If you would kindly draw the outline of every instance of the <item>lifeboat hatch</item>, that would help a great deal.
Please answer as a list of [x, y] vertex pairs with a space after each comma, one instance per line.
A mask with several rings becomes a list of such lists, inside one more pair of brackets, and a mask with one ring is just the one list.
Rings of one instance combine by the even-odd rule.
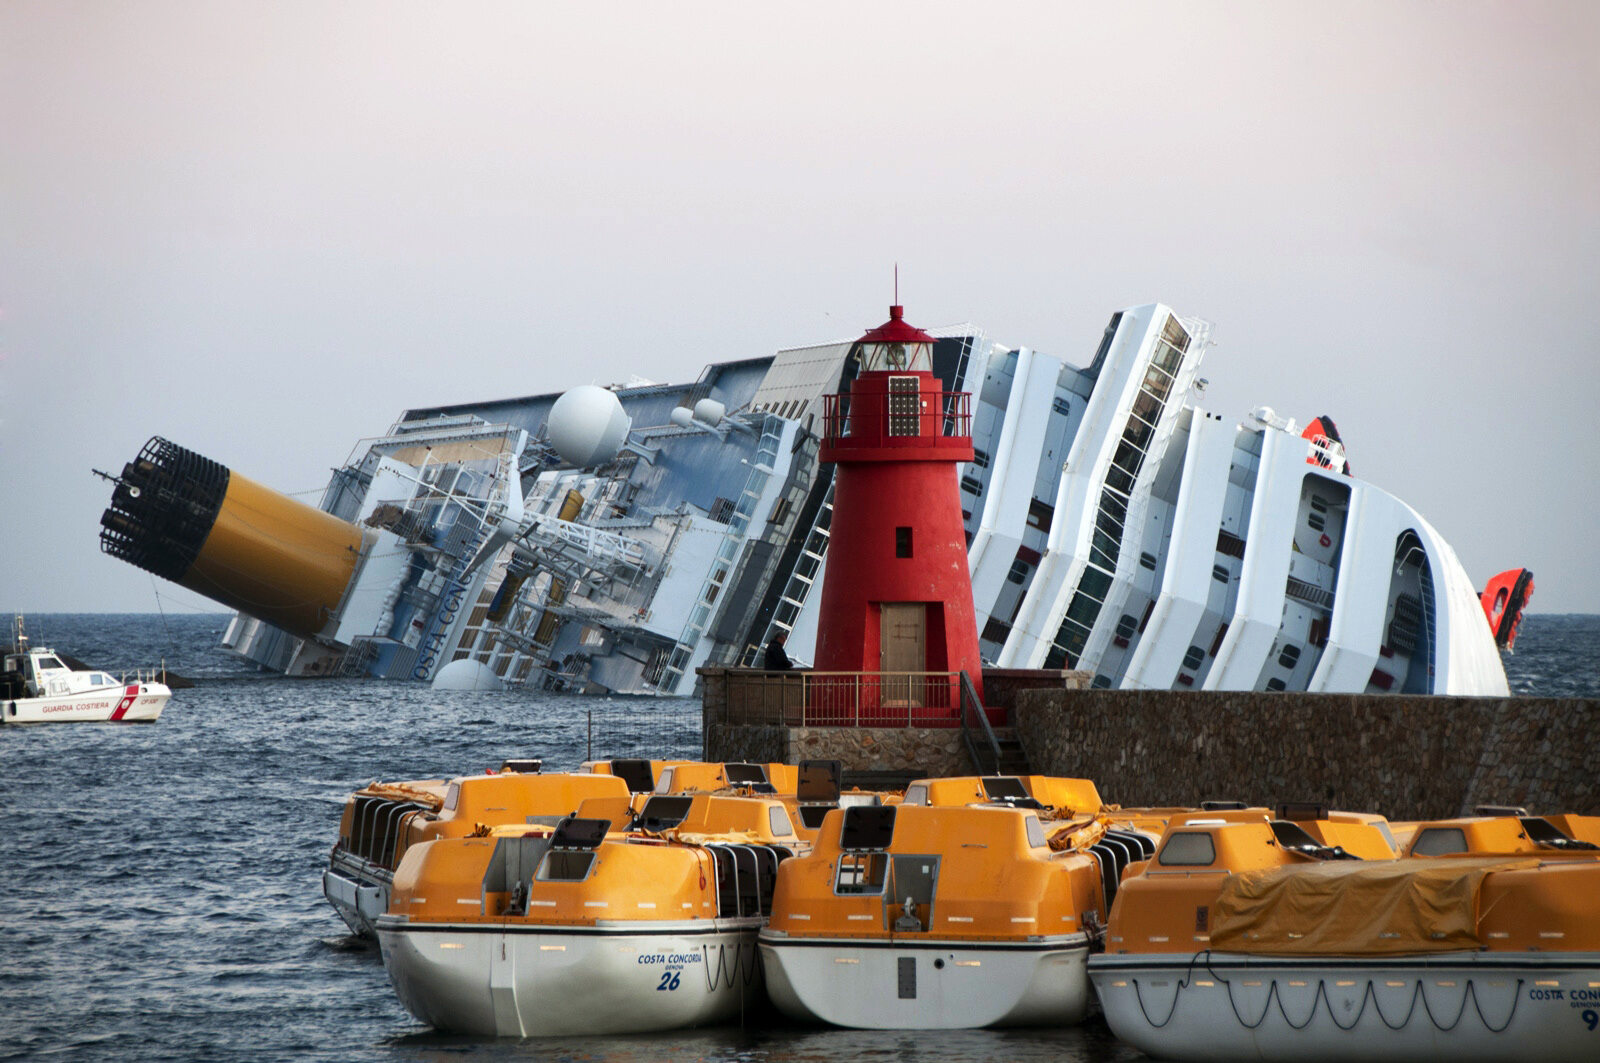
[[895, 934], [926, 932], [931, 924], [932, 907], [936, 891], [940, 859], [937, 855], [893, 855], [890, 860], [888, 888], [884, 891], [885, 921]]
[[743, 763], [725, 763], [724, 768], [726, 782], [731, 787], [741, 787], [748, 788], [756, 793], [769, 794], [776, 793], [775, 788], [769, 780], [765, 769], [761, 764]]
[[990, 802], [1016, 808], [1043, 810], [1045, 806], [1029, 794], [1020, 778], [1013, 776], [982, 777], [981, 784], [986, 796]]
[[844, 811], [839, 844], [841, 849], [847, 851], [880, 851], [888, 848], [893, 836], [896, 807], [892, 805], [846, 807]]
[[677, 796], [655, 795], [647, 800], [638, 815], [636, 825], [645, 831], [658, 832], [679, 826], [687, 816], [694, 798], [686, 796]]
[[656, 782], [650, 760], [628, 759], [611, 761], [611, 772], [625, 781], [631, 793], [650, 793], [655, 790]]

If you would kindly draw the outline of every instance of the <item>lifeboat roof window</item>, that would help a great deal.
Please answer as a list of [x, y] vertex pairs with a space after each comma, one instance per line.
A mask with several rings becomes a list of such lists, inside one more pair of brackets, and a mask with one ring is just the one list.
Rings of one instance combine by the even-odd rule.
[[1423, 829], [1418, 834], [1412, 848], [1412, 855], [1435, 856], [1469, 852], [1464, 829], [1457, 827], [1432, 827]]
[[1209, 832], [1197, 831], [1179, 831], [1168, 836], [1157, 857], [1158, 864], [1162, 866], [1210, 866], [1216, 861], [1215, 841]]

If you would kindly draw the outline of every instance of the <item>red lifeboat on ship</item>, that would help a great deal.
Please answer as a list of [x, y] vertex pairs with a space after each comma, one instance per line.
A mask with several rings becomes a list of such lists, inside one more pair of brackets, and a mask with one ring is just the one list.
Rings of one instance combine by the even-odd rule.
[[1534, 589], [1533, 574], [1524, 567], [1501, 572], [1490, 580], [1480, 599], [1498, 647], [1513, 651], [1523, 611], [1531, 599]]

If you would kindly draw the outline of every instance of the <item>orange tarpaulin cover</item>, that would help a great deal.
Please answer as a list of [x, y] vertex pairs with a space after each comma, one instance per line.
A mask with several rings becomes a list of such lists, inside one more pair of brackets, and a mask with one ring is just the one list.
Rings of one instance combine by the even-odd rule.
[[1340, 861], [1266, 869], [1232, 875], [1224, 885], [1210, 920], [1210, 946], [1217, 951], [1263, 954], [1399, 954], [1476, 949], [1482, 945], [1477, 933], [1479, 892], [1484, 877], [1491, 872], [1535, 867], [1538, 859], [1497, 857], [1453, 859], [1406, 859], [1368, 863]]

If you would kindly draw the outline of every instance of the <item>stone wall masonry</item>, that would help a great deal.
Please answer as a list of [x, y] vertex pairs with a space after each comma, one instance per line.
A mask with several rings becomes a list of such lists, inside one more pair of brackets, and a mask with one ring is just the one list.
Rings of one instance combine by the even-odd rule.
[[776, 762], [795, 763], [805, 759], [838, 759], [849, 771], [908, 772], [929, 776], [971, 773], [972, 769], [958, 728], [842, 728], [709, 724], [705, 725], [706, 759], [714, 761]]
[[1130, 805], [1193, 805], [1205, 799], [1237, 799], [1259, 804], [1308, 800], [1343, 809], [1380, 812], [1392, 819], [1439, 818], [1465, 814], [1478, 804], [1522, 805], [1534, 813], [1565, 812], [1600, 814], [1600, 699], [1471, 698], [1214, 692], [1049, 690], [1019, 692], [1013, 715], [1019, 737], [1035, 773], [1091, 778], [1106, 801]]

